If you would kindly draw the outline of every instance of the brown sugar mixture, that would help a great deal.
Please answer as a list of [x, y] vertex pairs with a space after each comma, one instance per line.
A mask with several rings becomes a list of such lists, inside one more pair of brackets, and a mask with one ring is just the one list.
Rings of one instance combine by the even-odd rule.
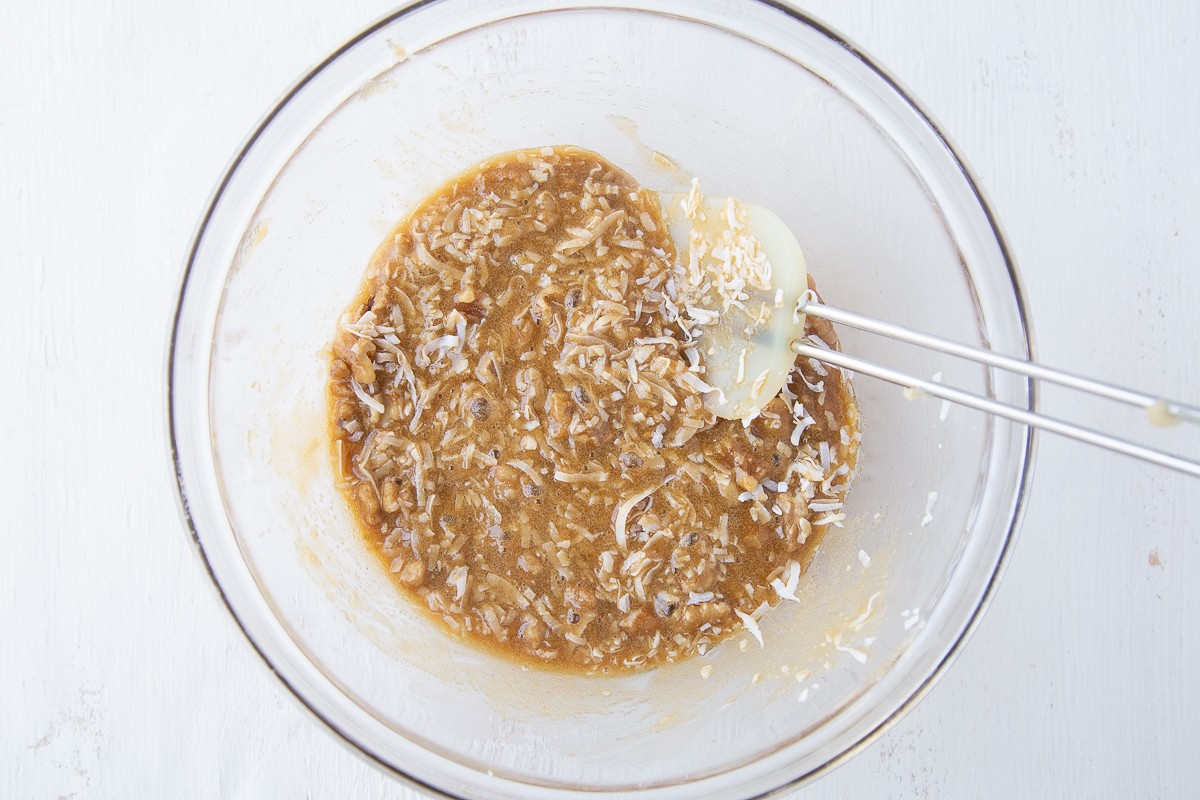
[[[702, 653], [740, 628], [757, 634], [756, 619], [790, 593], [826, 526], [837, 523], [858, 448], [858, 410], [842, 372], [815, 362], [798, 364], [785, 388], [753, 421], [723, 420], [708, 412], [690, 374], [702, 377], [705, 367], [673, 302], [682, 273], [655, 195], [596, 154], [570, 146], [502, 154], [446, 185], [421, 205], [374, 256], [363, 286], [331, 345], [331, 415], [337, 473], [363, 529], [402, 590], [440, 619], [451, 633], [525, 659], [594, 671], [639, 668]], [[831, 327], [809, 322], [808, 339], [836, 348]]]

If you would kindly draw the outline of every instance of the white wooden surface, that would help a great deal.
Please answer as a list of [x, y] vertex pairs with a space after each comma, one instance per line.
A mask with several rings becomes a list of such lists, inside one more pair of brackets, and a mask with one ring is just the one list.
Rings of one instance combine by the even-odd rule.
[[[267, 670], [219, 600], [179, 520], [167, 452], [163, 384], [167, 330], [187, 242], [212, 186], [252, 124], [299, 73], [389, 8], [387, 0], [34, 3], [0, 3], [0, 341], [4, 342], [0, 410], [0, 609], [0, 795], [7, 797], [415, 798], [415, 794], [351, 753], [298, 705]], [[1200, 6], [1190, 2], [983, 0], [812, 0], [808, 9], [858, 42], [913, 90], [961, 147], [995, 203], [1022, 269], [1042, 361], [1200, 401], [1200, 145]], [[1200, 619], [1200, 482], [1052, 437], [1042, 437], [1032, 498], [1015, 553], [991, 609], [961, 657], [921, 705], [863, 753], [796, 795], [807, 797], [1195, 796], [1199, 791]], [[1051, 393], [1045, 408], [1096, 423], [1113, 419], [1111, 407]], [[1158, 438], [1200, 456], [1200, 437], [1177, 432]]]

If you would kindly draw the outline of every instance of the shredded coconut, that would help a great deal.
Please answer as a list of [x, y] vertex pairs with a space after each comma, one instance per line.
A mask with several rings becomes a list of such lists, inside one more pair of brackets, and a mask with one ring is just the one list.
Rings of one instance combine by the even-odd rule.
[[760, 629], [757, 622], [754, 617], [739, 610], [734, 611], [742, 621], [745, 628], [759, 643], [761, 647], [765, 647]]
[[920, 524], [922, 528], [926, 527], [934, 519], [932, 512], [934, 506], [938, 498], [938, 492], [932, 491], [928, 494], [927, 499], [925, 513]]

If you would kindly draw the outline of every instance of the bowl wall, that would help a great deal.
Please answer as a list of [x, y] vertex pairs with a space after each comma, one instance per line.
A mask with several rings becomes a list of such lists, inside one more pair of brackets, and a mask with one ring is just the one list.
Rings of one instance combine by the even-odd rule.
[[[173, 436], [185, 509], [219, 586], [249, 637], [305, 704], [362, 751], [393, 770], [453, 794], [472, 797], [541, 797], [568, 791], [672, 797], [748, 797], [788, 784], [836, 761], [894, 718], [946, 663], [981, 609], [999, 570], [1019, 512], [1031, 438], [1021, 427], [932, 401], [907, 402], [892, 385], [856, 379], [865, 440], [843, 527], [830, 532], [799, 590], [800, 604], [784, 603], [761, 622], [766, 647], [735, 637], [704, 656], [643, 674], [592, 678], [522, 667], [453, 640], [403, 600], [360, 541], [333, 479], [325, 421], [323, 348], [358, 287], [370, 255], [399, 220], [447, 178], [499, 151], [573, 143], [599, 152], [654, 190], [680, 190], [698, 175], [705, 194], [730, 195], [774, 209], [796, 233], [825, 300], [842, 308], [1017, 355], [1029, 352], [1020, 296], [999, 230], [962, 163], [917, 107], [871, 63], [814, 22], [756, 2], [689, 3], [662, 0], [619, 9], [564, 9], [538, 2], [448, 2], [404, 10], [377, 24], [321, 65], [281, 101], [236, 160], [196, 238], [175, 332], [171, 386]], [[941, 369], [947, 382], [1029, 407], [1028, 386], [965, 363], [938, 366], [931, 355], [843, 329], [843, 350], [926, 377]]]

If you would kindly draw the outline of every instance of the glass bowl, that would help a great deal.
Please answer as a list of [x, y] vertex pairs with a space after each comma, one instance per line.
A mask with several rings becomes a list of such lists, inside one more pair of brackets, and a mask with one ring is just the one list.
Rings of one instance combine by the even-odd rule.
[[[360, 541], [334, 484], [324, 417], [325, 347], [376, 246], [415, 203], [448, 178], [493, 153], [540, 145], [575, 144], [599, 152], [654, 190], [681, 190], [697, 175], [706, 194], [733, 196], [774, 209], [797, 234], [824, 297], [834, 305], [1019, 356], [1032, 355], [1017, 275], [997, 222], [968, 168], [926, 113], [895, 81], [848, 41], [795, 9], [751, 0], [635, 0], [598, 6], [554, 0], [444, 0], [405, 7], [369, 27], [298, 81], [251, 135], [221, 180], [192, 245], [173, 335], [169, 380], [171, 433], [184, 514], [229, 608], [269, 665], [308, 708], [360, 751], [393, 773], [445, 795], [474, 798], [755, 797], [812, 777], [861, 748], [915, 702], [952, 659], [989, 598], [1010, 548], [1029, 475], [1033, 436], [1021, 426], [932, 402], [909, 402], [891, 385], [856, 379], [865, 439], [844, 526], [827, 535], [797, 594], [761, 621], [765, 647], [738, 635], [703, 656], [642, 673], [590, 678], [522, 666], [454, 641], [404, 600]], [[842, 329], [844, 350], [927, 377], [937, 368], [929, 354]], [[947, 380], [1019, 406], [1035, 405], [1028, 383], [964, 363], [944, 367]]]

